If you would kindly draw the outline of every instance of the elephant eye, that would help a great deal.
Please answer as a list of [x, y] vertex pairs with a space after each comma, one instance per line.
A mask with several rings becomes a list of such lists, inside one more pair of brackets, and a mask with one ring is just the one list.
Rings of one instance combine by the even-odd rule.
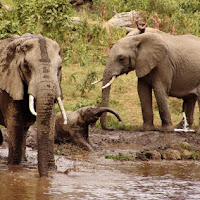
[[119, 58], [118, 58], [120, 63], [123, 63], [125, 61], [125, 57], [123, 56], [119, 56]]
[[24, 68], [28, 70], [29, 68], [28, 62], [25, 60], [24, 63]]
[[31, 49], [33, 47], [32, 43], [31, 45], [25, 44], [27, 45], [24, 45], [20, 48], [25, 52]]
[[61, 71], [62, 67], [63, 66], [59, 66], [58, 69], [58, 71]]

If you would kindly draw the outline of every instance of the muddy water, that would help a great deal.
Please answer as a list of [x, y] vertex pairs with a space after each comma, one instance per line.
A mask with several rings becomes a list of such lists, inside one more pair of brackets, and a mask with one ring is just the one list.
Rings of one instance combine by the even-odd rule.
[[[28, 160], [25, 166], [21, 167], [8, 167], [5, 163], [1, 161], [0, 166], [0, 199], [3, 200], [32, 199], [49, 200], [84, 199], [149, 199], [200, 199], [200, 163], [196, 161], [171, 161], [131, 162], [129, 161], [123, 162], [106, 159], [100, 155], [94, 154], [81, 155], [68, 159], [62, 156], [56, 157], [57, 172], [52, 172], [49, 178], [45, 178], [39, 179], [36, 167], [36, 152], [29, 149], [28, 154]], [[6, 154], [5, 150], [0, 149], [1, 156]], [[29, 168], [26, 167], [27, 164]]]

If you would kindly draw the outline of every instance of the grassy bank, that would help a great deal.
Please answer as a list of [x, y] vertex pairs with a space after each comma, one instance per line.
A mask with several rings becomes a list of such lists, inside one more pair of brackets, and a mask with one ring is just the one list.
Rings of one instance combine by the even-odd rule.
[[[93, 6], [87, 4], [77, 8], [73, 7], [65, 0], [49, 0], [45, 1], [39, 0], [38, 1], [32, 0], [3, 0], [5, 4], [11, 5], [12, 10], [8, 12], [4, 10], [0, 9], [0, 17], [1, 21], [0, 28], [0, 37], [5, 38], [13, 34], [23, 34], [27, 32], [35, 34], [41, 34], [57, 41], [61, 46], [63, 62], [63, 79], [62, 84], [64, 96], [64, 102], [66, 110], [74, 110], [80, 107], [88, 105], [100, 105], [101, 99], [101, 84], [92, 87], [90, 83], [97, 79], [102, 77], [109, 49], [120, 38], [125, 36], [125, 30], [112, 30], [109, 34], [102, 26], [103, 22], [109, 19], [113, 16], [113, 9], [115, 8], [117, 12], [136, 10], [146, 12], [148, 26], [158, 28], [163, 31], [179, 34], [191, 33], [200, 36], [199, 19], [200, 5], [199, 1], [177, 0], [125, 0], [127, 1], [119, 0], [108, 1], [102, 0], [94, 1]], [[134, 71], [128, 75], [124, 75], [118, 78], [113, 85], [111, 92], [110, 103], [110, 107], [116, 110], [122, 118], [122, 122], [118, 123], [113, 116], [109, 115], [109, 124], [115, 127], [129, 130], [133, 130], [141, 126], [142, 122], [142, 117], [139, 99], [137, 92], [137, 79]], [[182, 118], [181, 107], [182, 101], [174, 98], [170, 98], [170, 109], [172, 113], [172, 119], [174, 124], [178, 123]], [[154, 104], [155, 124], [160, 126], [160, 120], [156, 103], [154, 97]], [[79, 24], [73, 23], [69, 18], [73, 16], [79, 16], [84, 23]], [[197, 110], [195, 113], [195, 127], [197, 124]]]

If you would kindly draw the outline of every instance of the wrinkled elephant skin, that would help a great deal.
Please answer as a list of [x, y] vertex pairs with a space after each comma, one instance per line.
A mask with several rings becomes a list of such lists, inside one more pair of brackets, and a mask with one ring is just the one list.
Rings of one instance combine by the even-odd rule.
[[[161, 131], [173, 131], [174, 129], [171, 118], [168, 101], [168, 96], [175, 97], [183, 99], [183, 110], [186, 114], [187, 120], [190, 126], [192, 125], [194, 108], [196, 101], [199, 100], [200, 85], [200, 38], [190, 35], [186, 35], [176, 36], [163, 33], [162, 34], [154, 32], [156, 33], [144, 33], [140, 35], [129, 36], [121, 39], [113, 46], [109, 54], [103, 76], [102, 102], [102, 106], [108, 106], [112, 77], [117, 77], [123, 74], [127, 74], [131, 71], [135, 70], [138, 80], [138, 92], [141, 104], [143, 119], [143, 123], [142, 130], [155, 130], [153, 119], [152, 96], [152, 91], [154, 92], [157, 103], [162, 124]], [[101, 118], [101, 126], [106, 129], [106, 114], [103, 114]]]
[[55, 128], [54, 105], [55, 100], [61, 96], [61, 62], [62, 60], [59, 54], [60, 49], [58, 44], [50, 39], [37, 35], [26, 34], [20, 37], [15, 37], [0, 41], [0, 124], [7, 127], [9, 137], [8, 141], [9, 147], [8, 163], [11, 165], [16, 165], [20, 164], [25, 153], [26, 137], [26, 133], [29, 127], [36, 121], [38, 129], [37, 133], [38, 143], [38, 168], [40, 176], [48, 176], [48, 171], [50, 167], [55, 168], [54, 153], [54, 134]]
[[108, 112], [112, 113], [113, 114], [117, 117], [120, 122], [122, 120], [121, 119], [117, 113], [113, 110], [109, 108], [103, 107], [88, 106], [79, 109], [73, 112], [67, 111], [68, 121], [67, 125], [63, 125], [63, 120], [61, 114], [56, 115], [55, 134], [55, 141], [61, 143], [59, 142], [64, 142], [71, 141], [77, 145], [89, 151], [93, 151], [93, 149], [89, 142], [88, 134], [89, 126], [95, 124], [96, 122], [103, 113]]

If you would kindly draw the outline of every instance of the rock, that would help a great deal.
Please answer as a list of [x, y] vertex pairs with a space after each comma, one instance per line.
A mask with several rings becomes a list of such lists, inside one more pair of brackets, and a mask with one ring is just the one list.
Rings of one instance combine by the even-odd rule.
[[131, 10], [133, 11], [128, 12], [118, 13], [113, 16], [110, 20], [103, 24], [103, 27], [109, 30], [109, 27], [115, 27], [120, 28], [124, 27], [126, 29], [127, 35], [128, 36], [132, 36], [140, 34], [142, 30], [140, 29], [142, 24], [143, 28], [144, 33], [145, 32], [152, 33], [158, 33], [162, 34], [165, 32], [160, 31], [160, 30], [148, 27], [146, 27], [146, 18], [144, 13]]
[[167, 149], [166, 149], [162, 155], [163, 159], [168, 160], [181, 160], [181, 153], [177, 150], [169, 148]]
[[183, 142], [180, 144], [182, 148], [186, 149], [190, 149], [191, 147], [191, 145], [187, 142]]
[[182, 153], [182, 158], [185, 159], [191, 159], [192, 157], [192, 153], [189, 151], [185, 149]]
[[109, 21], [108, 20], [106, 24], [109, 26], [120, 27], [118, 28], [125, 27], [134, 27], [135, 21], [140, 17], [141, 13], [142, 12], [138, 12], [133, 10], [134, 11], [119, 13], [115, 14], [113, 18], [112, 17]]
[[158, 160], [162, 159], [161, 158], [161, 154], [159, 152], [155, 150], [150, 150], [152, 151], [148, 151], [145, 153], [145, 157], [149, 159]]

